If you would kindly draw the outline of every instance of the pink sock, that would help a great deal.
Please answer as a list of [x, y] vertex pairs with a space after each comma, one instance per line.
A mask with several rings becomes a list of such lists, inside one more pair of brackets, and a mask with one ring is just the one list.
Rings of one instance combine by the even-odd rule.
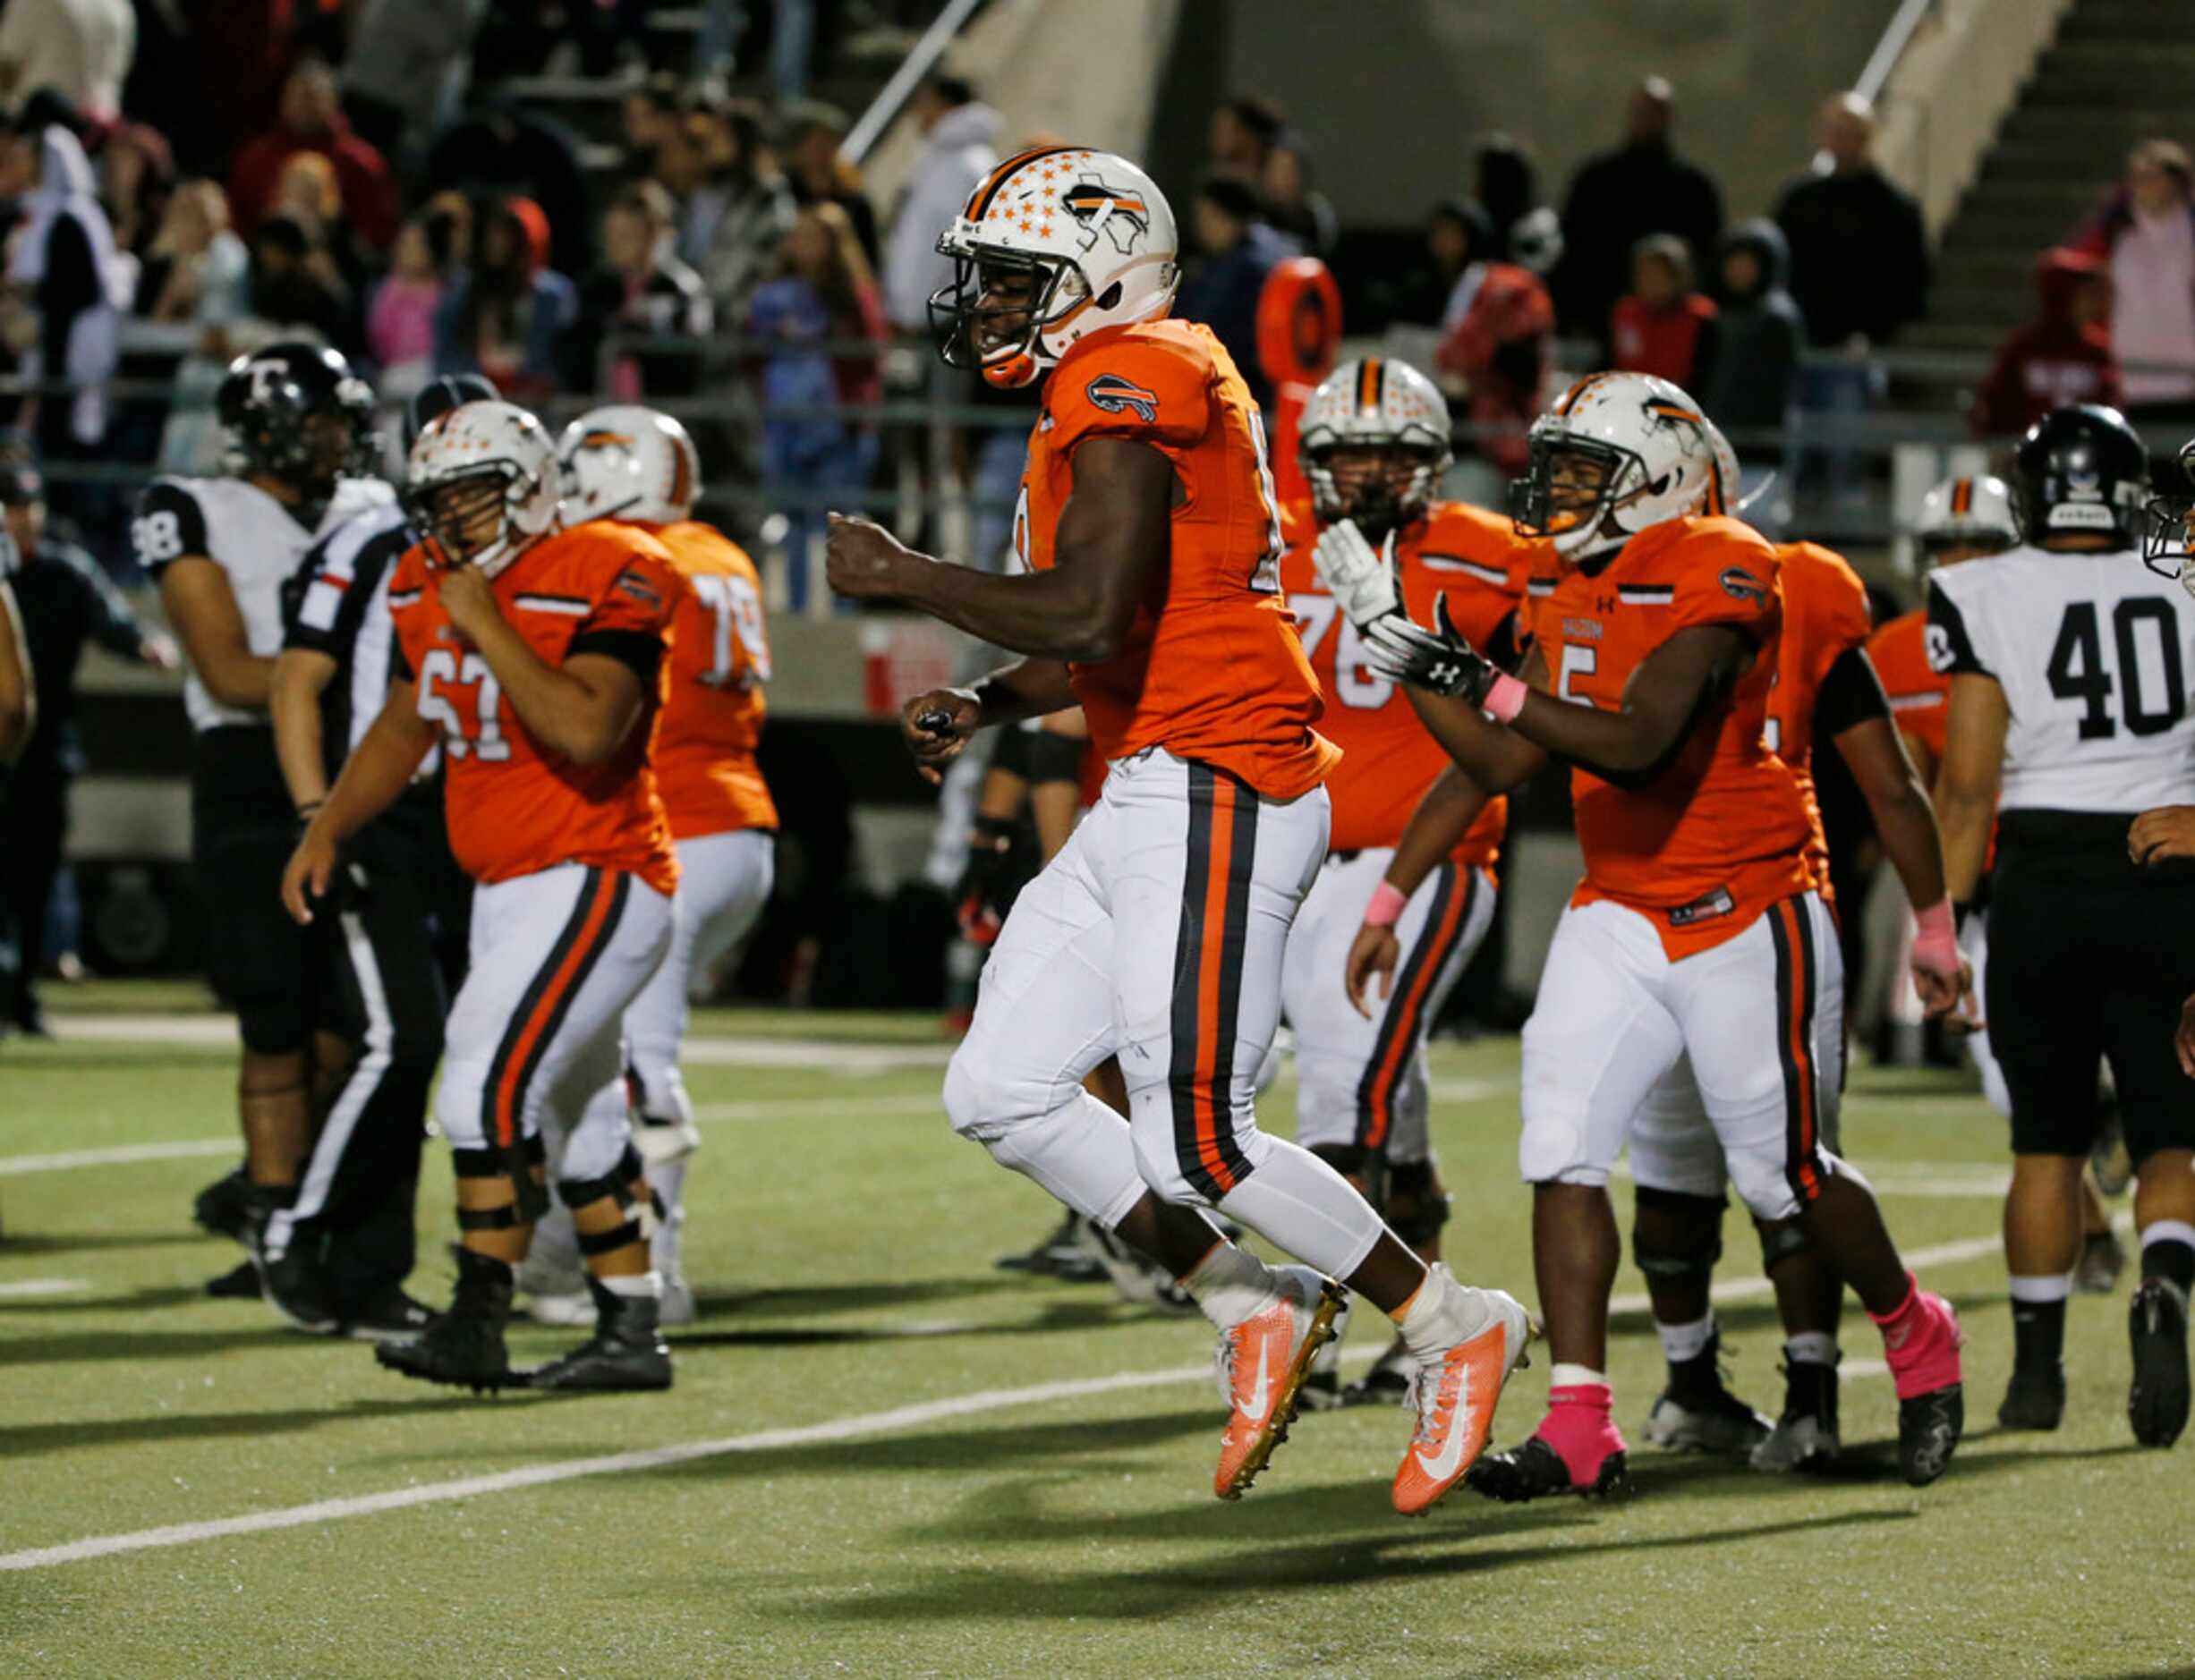
[[1605, 1384], [1579, 1384], [1551, 1387], [1549, 1410], [1535, 1433], [1560, 1454], [1575, 1485], [1590, 1487], [1609, 1454], [1624, 1450], [1625, 1443], [1612, 1419], [1612, 1390]]
[[1892, 1371], [1895, 1391], [1901, 1400], [1938, 1390], [1961, 1381], [1960, 1330], [1955, 1311], [1940, 1297], [1920, 1290], [1911, 1273], [1907, 1274], [1908, 1290], [1900, 1306], [1888, 1315], [1869, 1314], [1883, 1333], [1886, 1362]]

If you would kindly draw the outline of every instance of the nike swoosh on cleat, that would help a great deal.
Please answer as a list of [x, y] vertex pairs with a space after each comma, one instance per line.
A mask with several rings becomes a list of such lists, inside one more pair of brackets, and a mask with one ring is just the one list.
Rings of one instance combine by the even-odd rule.
[[1451, 1481], [1459, 1471], [1470, 1420], [1469, 1367], [1466, 1365], [1459, 1369], [1457, 1401], [1451, 1415], [1451, 1428], [1440, 1453], [1431, 1458], [1421, 1452], [1416, 1455], [1419, 1469], [1434, 1482]]
[[1245, 1419], [1254, 1424], [1262, 1423], [1270, 1410], [1270, 1385], [1268, 1369], [1270, 1340], [1261, 1339], [1257, 1370], [1250, 1399], [1238, 1406]]

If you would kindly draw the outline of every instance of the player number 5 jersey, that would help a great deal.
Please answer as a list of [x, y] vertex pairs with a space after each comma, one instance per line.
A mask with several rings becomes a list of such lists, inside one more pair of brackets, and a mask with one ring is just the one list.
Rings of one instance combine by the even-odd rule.
[[2030, 809], [2131, 814], [2158, 805], [2195, 802], [2195, 724], [2186, 686], [2195, 668], [2195, 610], [2177, 586], [2151, 573], [2132, 551], [2078, 555], [2021, 547], [1987, 559], [1938, 571], [1930, 577], [1927, 637], [1930, 663], [1940, 674], [1987, 675], [2002, 685], [2009, 711], [2000, 810]]

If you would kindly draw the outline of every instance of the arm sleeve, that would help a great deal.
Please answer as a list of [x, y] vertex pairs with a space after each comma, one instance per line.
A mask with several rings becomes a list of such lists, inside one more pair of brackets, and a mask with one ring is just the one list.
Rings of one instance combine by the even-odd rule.
[[1176, 451], [1192, 446], [1204, 436], [1211, 420], [1210, 363], [1132, 340], [1107, 351], [1078, 358], [1076, 366], [1056, 378], [1047, 403], [1055, 449], [1064, 454], [1092, 437], [1114, 437]]
[[156, 579], [169, 563], [187, 556], [210, 556], [205, 518], [196, 497], [177, 480], [164, 479], [157, 480], [141, 494], [132, 526], [132, 539], [138, 563]]
[[1773, 632], [1782, 615], [1778, 561], [1774, 551], [1760, 541], [1743, 542], [1706, 533], [1689, 539], [1673, 586], [1672, 631], [1713, 625], [1730, 626], [1758, 642]]
[[61, 551], [64, 559], [80, 578], [87, 597], [93, 636], [103, 648], [121, 658], [136, 658], [143, 640], [143, 630], [126, 599], [92, 557], [72, 546]]
[[1985, 664], [1970, 633], [1967, 617], [1939, 580], [1932, 578], [1929, 583], [1926, 644], [1930, 668], [1942, 675], [1977, 675], [1995, 677], [1995, 674]]
[[1832, 666], [1817, 689], [1815, 713], [1816, 735], [1833, 737], [1859, 724], [1876, 717], [1891, 718], [1891, 710], [1881, 683], [1863, 647], [1848, 647]]
[[566, 648], [566, 658], [584, 653], [615, 658], [633, 669], [645, 688], [653, 689], [676, 605], [687, 586], [671, 564], [653, 550], [628, 548]]

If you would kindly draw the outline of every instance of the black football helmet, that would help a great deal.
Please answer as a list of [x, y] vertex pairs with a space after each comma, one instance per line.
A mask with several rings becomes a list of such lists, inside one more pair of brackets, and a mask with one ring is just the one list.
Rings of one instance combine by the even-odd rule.
[[2053, 535], [2102, 534], [2114, 536], [2113, 547], [2131, 547], [2138, 541], [2148, 486], [2148, 455], [2140, 437], [2118, 410], [2102, 404], [2084, 403], [2055, 409], [2029, 428], [2016, 453], [2015, 489], [2023, 539], [2038, 546]]
[[500, 394], [495, 385], [484, 376], [472, 373], [438, 376], [410, 398], [404, 408], [403, 445], [406, 456], [421, 431], [442, 414], [472, 401], [498, 401]]
[[332, 496], [337, 478], [370, 473], [374, 462], [372, 389], [337, 351], [300, 341], [284, 341], [237, 358], [230, 366], [217, 393], [216, 410], [242, 471], [263, 472], [312, 500]]
[[2195, 561], [2195, 530], [2191, 530], [2191, 517], [2195, 517], [2195, 440], [2189, 441], [2178, 453], [2176, 469], [2181, 481], [2170, 490], [2162, 492], [2147, 502], [2143, 555], [2145, 564], [2159, 575], [2180, 581], [2195, 593], [2195, 572], [2189, 569], [2191, 561]]

